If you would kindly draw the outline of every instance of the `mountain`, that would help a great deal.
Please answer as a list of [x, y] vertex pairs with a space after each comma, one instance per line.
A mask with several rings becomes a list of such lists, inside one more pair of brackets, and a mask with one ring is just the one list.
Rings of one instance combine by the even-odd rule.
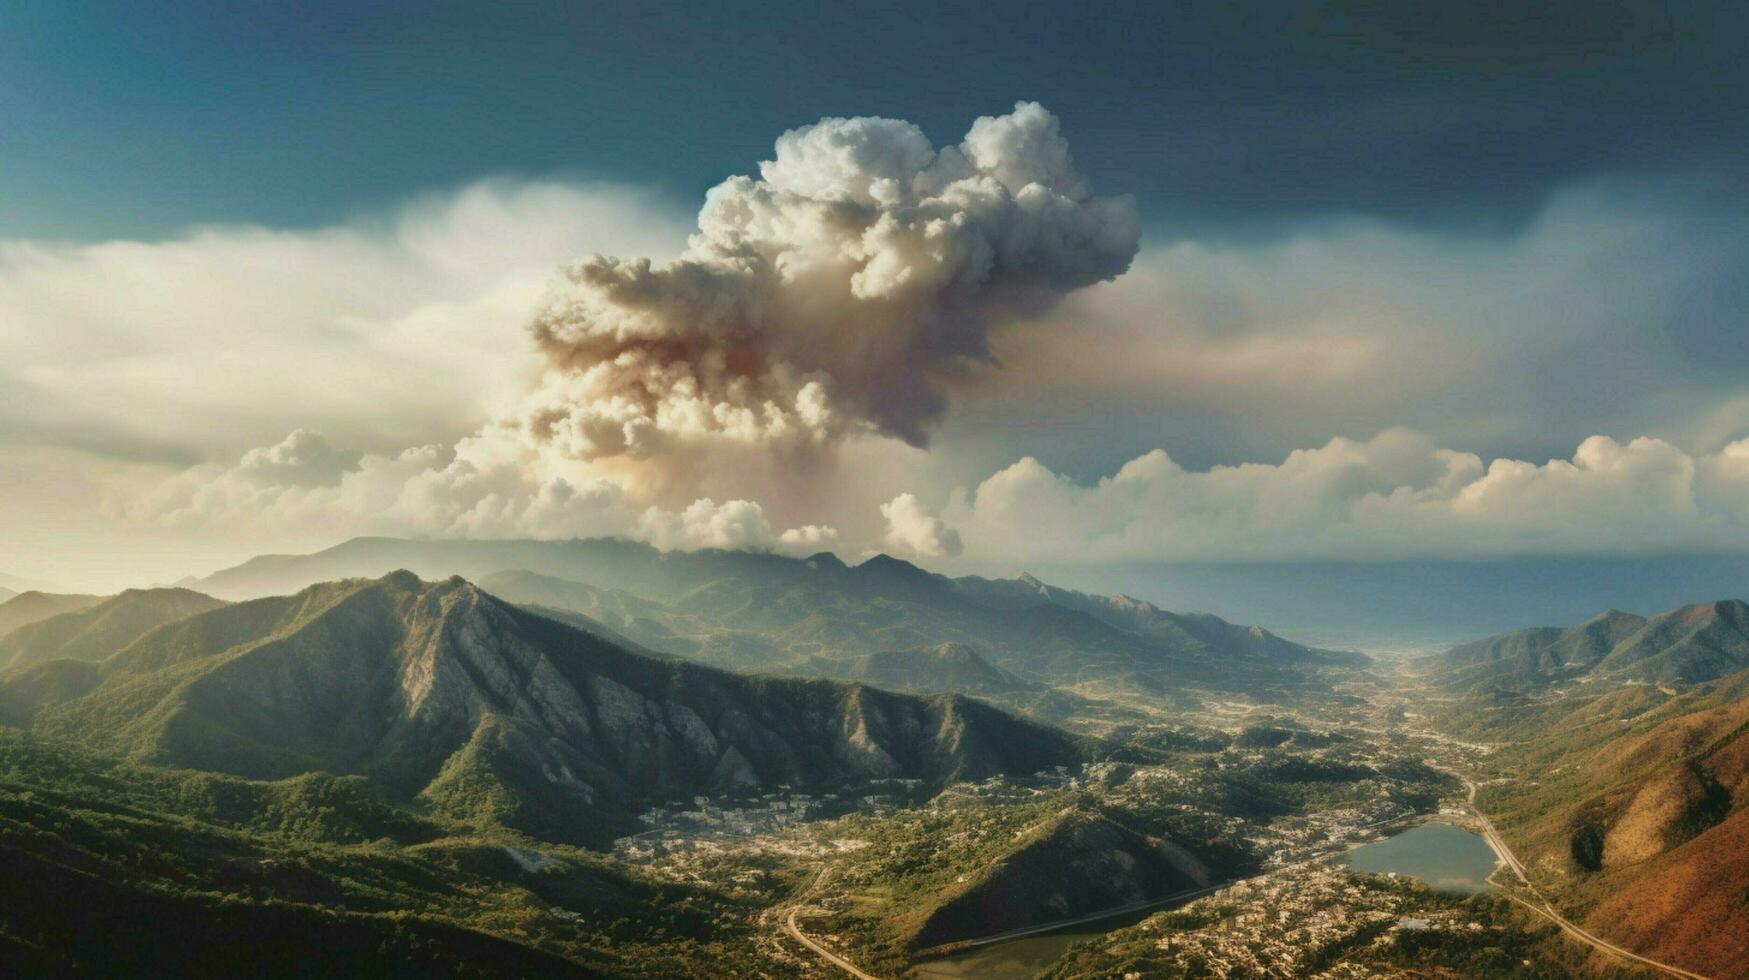
[[67, 595], [28, 591], [16, 595], [0, 604], [0, 637], [4, 637], [20, 627], [68, 612], [84, 609], [103, 601], [105, 597], [94, 595]]
[[[89, 597], [45, 597], [37, 608], [56, 606], [55, 599], [74, 601], [59, 603], [75, 609], [19, 626], [0, 638], [0, 670], [11, 670], [54, 659], [94, 661], [106, 658], [158, 626], [224, 605], [222, 601], [185, 589], [127, 590], [115, 596], [86, 606], [78, 601]], [[12, 602], [0, 607], [1, 614]]]
[[[1737, 975], [1749, 954], [1749, 905], [1743, 901], [1743, 884], [1749, 880], [1749, 670], [1680, 690], [1639, 685], [1582, 693], [1481, 710], [1459, 709], [1481, 721], [1466, 734], [1507, 745], [1490, 763], [1501, 776], [1486, 783], [1479, 801], [1527, 865], [1597, 933], [1642, 953], [1708, 975]], [[1647, 644], [1661, 653], [1679, 646], [1714, 620], [1707, 603], [1655, 618], [1615, 649], [1621, 650], [1658, 623]]]
[[16, 591], [0, 586], [0, 604], [14, 597], [18, 594]]
[[1634, 610], [1666, 610], [1704, 596], [1740, 595], [1749, 581], [1749, 549], [1736, 552], [1631, 556], [1526, 557], [1490, 560], [1213, 561], [1043, 565], [1030, 569], [1042, 579], [1097, 593], [1131, 592], [1175, 609], [1201, 609], [1234, 621], [1263, 622], [1278, 633], [1325, 647], [1434, 651], [1474, 638], [1508, 632], [1529, 624], [1573, 624], [1607, 607]]
[[832, 790], [876, 778], [915, 778], [934, 784], [1071, 763], [1083, 757], [1083, 744], [1063, 733], [957, 696], [919, 698], [852, 684], [749, 676], [637, 654], [603, 638], [513, 606], [456, 577], [433, 585], [401, 570], [378, 580], [348, 580], [210, 610], [158, 628], [99, 664], [53, 661], [15, 674], [6, 686], [16, 717], [29, 715], [33, 729], [141, 761], [271, 780], [311, 771], [363, 775], [391, 799], [420, 803], [456, 819], [513, 826], [541, 837], [600, 845], [633, 825], [635, 814], [659, 802], [780, 785]]
[[491, 594], [586, 629], [606, 632], [650, 649], [677, 655], [697, 654], [697, 644], [686, 639], [664, 623], [674, 618], [674, 611], [661, 604], [618, 589], [598, 588], [575, 581], [522, 570], [509, 570], [482, 577], [478, 583]]
[[224, 976], [671, 977], [696, 973], [693, 964], [708, 961], [728, 975], [757, 975], [759, 958], [735, 901], [717, 889], [667, 880], [590, 851], [444, 822], [383, 803], [362, 778], [312, 774], [269, 783], [110, 759], [42, 735], [0, 728], [0, 975], [20, 977]]
[[850, 566], [828, 553], [804, 559], [733, 551], [661, 552], [644, 545], [607, 539], [563, 541], [418, 541], [360, 538], [313, 555], [261, 557], [201, 581], [200, 588], [228, 597], [303, 586], [312, 581], [340, 576], [379, 575], [401, 565], [427, 576], [458, 574], [489, 582], [508, 600], [583, 614], [652, 649], [735, 669], [789, 672], [819, 660], [846, 661], [885, 651], [955, 643], [974, 647], [995, 666], [1030, 682], [1087, 684], [1095, 694], [1124, 691], [1154, 694], [1186, 688], [1283, 688], [1315, 681], [1316, 670], [1364, 664], [1361, 656], [1317, 650], [1211, 617], [1181, 616], [1129, 600], [1106, 600], [1023, 580], [951, 579], [883, 554]]
[[1655, 617], [1614, 647], [1596, 668], [1599, 673], [1654, 682], [1693, 683], [1714, 679], [1749, 667], [1749, 605], [1739, 599], [1689, 605]]
[[902, 651], [884, 651], [859, 658], [851, 663], [848, 673], [856, 679], [886, 689], [923, 693], [999, 694], [1038, 689], [1039, 685], [1031, 684], [991, 664], [970, 647], [963, 644], [945, 643]]
[[1202, 861], [1167, 839], [1149, 839], [1094, 812], [1072, 808], [1051, 817], [1023, 837], [1018, 847], [912, 914], [919, 921], [909, 939], [912, 947], [923, 948], [1052, 921], [1095, 910], [1108, 909], [1208, 884], [1212, 875]]
[[1610, 610], [1572, 628], [1538, 627], [1492, 637], [1455, 647], [1440, 656], [1437, 663], [1441, 680], [1448, 686], [1465, 686], [1497, 680], [1534, 681], [1572, 676], [1596, 666], [1613, 648], [1646, 624], [1645, 617]]
[[1572, 628], [1543, 627], [1515, 632], [1455, 647], [1426, 665], [1429, 678], [1440, 686], [1457, 689], [1529, 690], [1559, 682], [1592, 681], [1639, 682], [1657, 684], [1691, 684], [1712, 680], [1749, 667], [1749, 604], [1734, 600], [1689, 605], [1649, 618], [1610, 610]]
[[1028, 599], [1040, 599], [1062, 607], [1085, 612], [1117, 628], [1157, 637], [1179, 644], [1199, 644], [1252, 657], [1294, 661], [1313, 657], [1330, 664], [1363, 667], [1370, 661], [1362, 654], [1315, 650], [1283, 639], [1257, 626], [1239, 626], [1209, 614], [1180, 614], [1167, 611], [1149, 602], [1121, 594], [1110, 596], [1093, 595], [1049, 585], [1027, 573], [1014, 580], [959, 579], [959, 588], [992, 599], [1024, 607]]
[[[26, 579], [0, 573], [0, 594], [14, 595], [20, 593], [35, 590], [43, 587]], [[5, 595], [0, 595], [1, 599]]]

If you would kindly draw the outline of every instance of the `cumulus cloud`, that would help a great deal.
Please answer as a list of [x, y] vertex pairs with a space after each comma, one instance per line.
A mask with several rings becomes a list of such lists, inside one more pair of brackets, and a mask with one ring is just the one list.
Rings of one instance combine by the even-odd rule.
[[961, 144], [937, 149], [912, 123], [882, 118], [831, 118], [784, 134], [757, 177], [733, 177], [710, 191], [686, 250], [672, 262], [592, 256], [566, 268], [563, 286], [535, 319], [533, 334], [553, 369], [523, 414], [526, 431], [575, 460], [670, 458], [684, 467], [700, 445], [759, 446], [802, 456], [852, 433], [879, 433], [920, 445], [946, 406], [946, 385], [969, 364], [989, 359], [991, 332], [1021, 312], [1043, 309], [1065, 293], [1122, 274], [1137, 251], [1140, 225], [1131, 199], [1093, 197], [1073, 166], [1056, 118], [1035, 103], [1021, 103], [1008, 115], [978, 119]]
[[[911, 124], [892, 119], [830, 119], [784, 134], [757, 177], [734, 177], [710, 191], [688, 244], [672, 262], [593, 256], [566, 267], [529, 328], [544, 366], [538, 382], [470, 436], [402, 451], [346, 452], [301, 428], [283, 441], [247, 452], [238, 465], [197, 466], [126, 509], [130, 516], [172, 526], [206, 527], [276, 521], [346, 533], [413, 533], [469, 536], [627, 534], [667, 547], [818, 548], [836, 541], [836, 529], [816, 521], [779, 531], [766, 512], [771, 500], [790, 504], [826, 484], [842, 441], [854, 435], [919, 443], [945, 406], [947, 383], [968, 363], [988, 358], [990, 334], [1022, 313], [1044, 309], [1071, 290], [1123, 273], [1137, 249], [1140, 231], [1131, 200], [1094, 197], [1074, 168], [1056, 119], [1036, 104], [1022, 103], [1009, 115], [978, 119], [961, 144], [937, 149]], [[495, 240], [514, 221], [478, 194], [400, 220], [396, 236], [413, 263], [480, 278], [468, 265], [475, 239]], [[426, 309], [389, 334], [412, 356], [443, 343], [445, 312]], [[958, 541], [921, 523], [906, 533], [916, 554], [951, 554]]]
[[1586, 439], [1569, 458], [1538, 463], [1511, 459], [1484, 460], [1476, 454], [1441, 448], [1423, 434], [1398, 428], [1365, 441], [1337, 438], [1318, 448], [1295, 451], [1278, 464], [1247, 464], [1190, 471], [1159, 450], [1137, 457], [1094, 484], [1079, 483], [1025, 457], [969, 490], [955, 491], [939, 522], [960, 534], [968, 557], [1007, 561], [1242, 560], [1492, 557], [1516, 555], [1648, 553], [1749, 547], [1749, 439], [1732, 443], [1716, 454], [1692, 455], [1661, 439], [1640, 438], [1624, 443], [1601, 435]]
[[625, 186], [492, 180], [421, 198], [391, 212], [309, 231], [247, 226], [201, 227], [162, 242], [0, 242], [0, 448], [69, 448], [104, 458], [179, 464], [234, 456], [299, 428], [321, 429], [338, 443], [381, 451], [463, 436], [520, 398], [540, 371], [541, 357], [519, 338], [560, 264], [590, 249], [680, 249], [685, 231], [649, 193]]
[[[1749, 433], [1749, 401], [1742, 397], [1749, 358], [1743, 284], [1749, 281], [1749, 205], [1685, 174], [1603, 178], [1564, 188], [1516, 228], [1458, 233], [1351, 218], [1308, 221], [1263, 238], [1171, 240], [1151, 230], [1149, 245], [1122, 278], [1072, 294], [1040, 323], [997, 338], [1002, 382], [966, 386], [937, 444], [960, 452], [995, 433], [1018, 432], [1003, 462], [1032, 453], [1082, 472], [1104, 472], [1167, 439], [1176, 457], [1193, 465], [1279, 457], [1342, 432], [1373, 432], [1400, 425], [1429, 433], [1443, 444], [1487, 447], [1498, 454], [1539, 459], [1565, 454], [1595, 432], [1653, 435], [1708, 453]], [[1100, 439], [1058, 419], [1098, 419]]]
[[235, 471], [240, 479], [253, 484], [269, 486], [331, 486], [339, 483], [346, 473], [358, 465], [361, 454], [337, 449], [331, 445], [319, 434], [300, 429], [292, 432], [282, 441], [271, 446], [252, 449], [243, 456]]
[[300, 430], [275, 445], [251, 450], [234, 466], [209, 465], [192, 468], [126, 505], [129, 518], [187, 532], [252, 532], [267, 524], [319, 529], [335, 536], [374, 534], [488, 538], [501, 537], [565, 538], [577, 536], [622, 536], [645, 540], [663, 549], [723, 548], [799, 552], [815, 551], [836, 539], [835, 529], [813, 524], [777, 531], [758, 502], [699, 499], [678, 510], [642, 505], [612, 479], [582, 480], [545, 471], [540, 458], [510, 432], [494, 427], [452, 446], [434, 445], [408, 449], [393, 455], [356, 454], [334, 449], [320, 435]]
[[884, 540], [888, 548], [901, 554], [930, 558], [950, 557], [960, 554], [962, 547], [961, 537], [932, 512], [913, 494], [905, 493], [882, 505], [879, 511], [886, 522]]

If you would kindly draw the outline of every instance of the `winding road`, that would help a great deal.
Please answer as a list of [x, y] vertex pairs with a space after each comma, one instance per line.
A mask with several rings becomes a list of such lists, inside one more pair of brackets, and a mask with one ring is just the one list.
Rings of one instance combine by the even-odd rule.
[[1535, 902], [1509, 893], [1506, 897], [1555, 924], [1570, 936], [1610, 955], [1686, 980], [1710, 980], [1705, 976], [1643, 956], [1609, 942], [1589, 932], [1558, 913], [1529, 881], [1525, 869], [1476, 803], [1477, 787], [1468, 777], [1452, 772], [1466, 785], [1468, 807], [1478, 821], [1485, 839], [1500, 860], [1515, 876]]
[[806, 935], [800, 927], [799, 918], [805, 906], [805, 899], [823, 887], [831, 874], [832, 869], [830, 865], [822, 869], [809, 889], [795, 904], [789, 907], [782, 920], [783, 931], [802, 946], [831, 965], [859, 980], [880, 980]]
[[[1704, 975], [1648, 958], [1596, 936], [1557, 912], [1529, 881], [1525, 868], [1476, 803], [1477, 787], [1469, 777], [1445, 768], [1465, 784], [1467, 807], [1477, 820], [1485, 841], [1534, 901], [1507, 892], [1507, 898], [1556, 925], [1569, 936], [1611, 956], [1685, 980], [1712, 980]], [[1057, 930], [1216, 892], [1246, 879], [1237, 879], [1084, 916], [1009, 931], [993, 936], [952, 944], [930, 952], [955, 952]], [[782, 917], [783, 932], [830, 965], [860, 980], [880, 980], [806, 935], [798, 924], [806, 902], [799, 900]], [[832, 869], [824, 868], [806, 894], [812, 895], [826, 884]], [[1253, 877], [1267, 877], [1290, 867], [1327, 859], [1332, 855], [1325, 854]]]

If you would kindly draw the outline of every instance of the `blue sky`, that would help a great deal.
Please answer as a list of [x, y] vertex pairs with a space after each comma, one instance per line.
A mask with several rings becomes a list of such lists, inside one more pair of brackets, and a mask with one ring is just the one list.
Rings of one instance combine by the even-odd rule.
[[577, 175], [659, 185], [681, 203], [765, 156], [776, 133], [827, 115], [884, 115], [913, 120], [940, 143], [958, 137], [966, 120], [1036, 98], [1071, 123], [1078, 163], [1097, 186], [1136, 193], [1149, 226], [1202, 235], [1272, 235], [1287, 223], [1336, 212], [1484, 230], [1516, 228], [1558, 187], [1601, 173], [1728, 167], [1749, 141], [1749, 18], [1742, 5], [1611, 2], [1402, 4], [1324, 3], [754, 4], [196, 3], [13, 3], [0, 10], [0, 238], [158, 237], [196, 223], [253, 221], [280, 227], [319, 225], [397, 203], [414, 190], [450, 187], [488, 174]]

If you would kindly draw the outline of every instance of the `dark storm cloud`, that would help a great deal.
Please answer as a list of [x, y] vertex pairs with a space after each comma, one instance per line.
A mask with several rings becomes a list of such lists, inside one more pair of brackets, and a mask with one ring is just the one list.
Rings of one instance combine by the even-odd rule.
[[1194, 233], [1265, 234], [1278, 222], [1337, 210], [1437, 225], [1512, 226], [1561, 185], [1599, 173], [1739, 159], [1749, 136], [1749, 9], [1741, 3], [1545, 2], [1356, 3], [1322, 2], [942, 3], [923, 18], [899, 4], [852, 10], [798, 2], [567, 7], [448, 5], [433, 9], [328, 2], [265, 11], [221, 5], [14, 5], [0, 13], [0, 35], [18, 39], [0, 60], [0, 86], [37, 95], [0, 105], [0, 130], [34, 135], [9, 147], [2, 236], [156, 234], [200, 220], [245, 219], [280, 225], [330, 221], [355, 207], [496, 171], [574, 171], [668, 185], [686, 200], [764, 151], [770, 134], [811, 118], [877, 114], [916, 121], [937, 143], [956, 136], [964, 120], [1029, 97], [1074, 120], [1082, 167], [1095, 184], [1135, 191], [1144, 219]]

